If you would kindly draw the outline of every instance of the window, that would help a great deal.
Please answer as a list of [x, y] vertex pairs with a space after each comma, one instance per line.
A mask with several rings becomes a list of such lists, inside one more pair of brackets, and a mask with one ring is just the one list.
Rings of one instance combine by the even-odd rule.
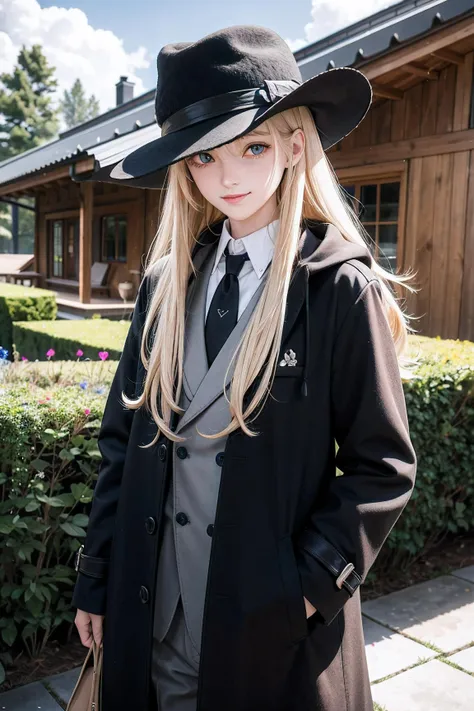
[[53, 232], [52, 266], [53, 277], [63, 277], [63, 220], [58, 220], [53, 222], [52, 228]]
[[395, 272], [397, 267], [397, 247], [400, 195], [400, 181], [379, 180], [368, 183], [357, 182], [350, 185], [342, 185], [347, 194], [347, 199], [351, 204], [367, 232], [372, 239], [372, 244], [369, 245], [372, 253], [381, 266], [390, 271]]
[[101, 229], [102, 239], [102, 261], [115, 261], [126, 262], [127, 258], [127, 219], [126, 215], [108, 215], [102, 217], [102, 225]]

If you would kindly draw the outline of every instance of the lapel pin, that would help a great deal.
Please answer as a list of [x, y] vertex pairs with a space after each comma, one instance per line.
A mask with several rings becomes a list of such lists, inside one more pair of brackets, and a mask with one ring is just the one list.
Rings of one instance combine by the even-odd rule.
[[295, 358], [296, 354], [292, 349], [290, 349], [284, 353], [284, 359], [280, 361], [279, 365], [282, 366], [295, 366], [297, 362], [297, 359]]

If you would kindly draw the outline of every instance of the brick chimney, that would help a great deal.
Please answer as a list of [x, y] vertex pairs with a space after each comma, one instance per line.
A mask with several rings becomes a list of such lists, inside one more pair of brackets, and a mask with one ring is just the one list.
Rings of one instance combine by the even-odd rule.
[[129, 101], [134, 98], [133, 97], [135, 83], [127, 80], [127, 76], [121, 76], [119, 81], [116, 85], [116, 105], [118, 106]]

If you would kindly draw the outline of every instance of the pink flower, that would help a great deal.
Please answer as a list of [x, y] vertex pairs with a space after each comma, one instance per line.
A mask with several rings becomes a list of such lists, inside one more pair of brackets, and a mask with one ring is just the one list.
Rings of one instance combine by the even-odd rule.
[[77, 358], [78, 357], [82, 357], [83, 355], [83, 351], [80, 349], [78, 349], [76, 353]]
[[108, 358], [109, 354], [107, 351], [100, 351], [98, 354], [99, 358], [103, 361], [104, 361]]
[[55, 350], [52, 348], [51, 348], [46, 352], [46, 356], [49, 358], [54, 356], [55, 354]]
[[89, 408], [84, 408], [84, 413], [86, 416], [90, 415], [91, 411]]
[[23, 361], [28, 361], [28, 358], [24, 356], [22, 356], [21, 359]]

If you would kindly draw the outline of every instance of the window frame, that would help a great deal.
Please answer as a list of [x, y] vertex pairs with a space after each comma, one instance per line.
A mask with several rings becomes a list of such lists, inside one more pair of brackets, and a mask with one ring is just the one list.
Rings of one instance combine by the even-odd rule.
[[337, 176], [341, 186], [348, 185], [355, 185], [355, 198], [360, 199], [360, 189], [362, 185], [377, 185], [376, 220], [362, 222], [363, 226], [376, 224], [376, 235], [374, 257], [378, 261], [379, 249], [378, 239], [380, 220], [378, 220], [380, 208], [379, 197], [382, 183], [400, 182], [399, 198], [398, 221], [383, 220], [381, 224], [398, 224], [397, 237], [396, 265], [395, 273], [399, 273], [405, 269], [405, 254], [406, 250], [405, 239], [405, 231], [407, 200], [407, 160], [383, 164], [337, 169]]
[[[108, 213], [99, 215], [100, 235], [100, 245], [101, 261], [105, 263], [110, 263], [127, 264], [128, 256], [128, 224], [129, 226], [128, 214], [124, 212], [119, 212], [115, 213]], [[106, 236], [106, 221], [111, 218], [115, 220], [115, 244], [114, 257], [112, 258], [107, 257], [105, 248]], [[125, 241], [125, 254], [123, 258], [118, 258], [119, 236], [119, 231], [120, 219], [124, 219], [126, 228]]]

